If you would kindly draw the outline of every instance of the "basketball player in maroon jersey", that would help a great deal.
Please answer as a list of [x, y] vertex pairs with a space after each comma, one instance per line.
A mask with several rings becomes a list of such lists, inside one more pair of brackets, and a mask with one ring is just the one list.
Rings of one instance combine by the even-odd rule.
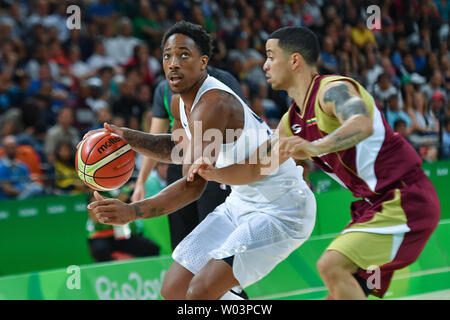
[[[391, 129], [369, 93], [357, 82], [351, 78], [338, 75], [319, 75], [316, 66], [320, 47], [314, 33], [305, 27], [284, 27], [271, 34], [266, 44], [267, 59], [263, 67], [274, 90], [286, 90], [294, 101], [278, 126], [279, 140], [273, 139], [274, 144], [278, 142], [279, 149], [272, 147], [271, 155], [291, 156], [295, 159], [311, 159], [319, 167], [360, 199], [351, 204], [351, 221], [337, 238], [333, 240], [317, 263], [318, 271], [329, 290], [328, 299], [364, 299], [369, 293], [382, 298], [385, 294], [395, 270], [401, 269], [416, 261], [440, 219], [440, 204], [434, 187], [421, 168], [421, 159], [405, 139]], [[190, 168], [189, 178], [199, 173], [204, 179], [233, 184], [248, 183], [262, 178], [261, 170], [263, 161], [259, 164], [240, 164], [218, 169], [199, 161]], [[374, 283], [370, 281], [374, 266], [379, 268], [380, 279]]]

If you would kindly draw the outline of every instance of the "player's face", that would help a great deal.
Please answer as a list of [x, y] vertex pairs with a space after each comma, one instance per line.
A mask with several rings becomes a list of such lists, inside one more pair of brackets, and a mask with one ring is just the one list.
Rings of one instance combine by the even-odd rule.
[[206, 68], [208, 60], [208, 57], [200, 54], [200, 52], [192, 39], [182, 34], [174, 34], [168, 38], [163, 49], [163, 66], [166, 78], [168, 80], [171, 90], [175, 93], [182, 94], [188, 92], [190, 88], [202, 78], [202, 74]]
[[269, 39], [266, 43], [266, 52], [267, 58], [263, 66], [263, 70], [266, 72], [267, 81], [271, 84], [273, 89], [278, 90], [283, 90], [287, 88], [287, 86], [290, 74], [289, 65], [288, 59], [282, 49], [278, 45], [279, 39]]

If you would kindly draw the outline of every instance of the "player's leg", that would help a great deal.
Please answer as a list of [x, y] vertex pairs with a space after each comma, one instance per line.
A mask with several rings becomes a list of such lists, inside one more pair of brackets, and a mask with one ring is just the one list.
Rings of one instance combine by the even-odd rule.
[[175, 261], [174, 261], [164, 277], [163, 283], [161, 289], [161, 295], [164, 299], [169, 300], [182, 300], [186, 298], [186, 294], [190, 283], [194, 275], [194, 274], [185, 268]]
[[191, 300], [211, 300], [220, 298], [231, 289], [236, 286], [239, 286], [239, 282], [234, 277], [232, 266], [223, 260], [211, 259], [192, 279], [187, 290], [186, 299]]
[[[352, 225], [347, 229], [355, 228], [355, 231], [350, 230], [338, 236], [330, 245], [318, 263], [319, 272], [330, 291], [331, 297], [337, 299], [344, 298], [349, 300], [355, 292], [357, 297], [361, 297], [361, 293], [383, 297], [389, 286], [394, 271], [409, 265], [417, 259], [435, 228], [439, 220], [440, 214], [440, 205], [434, 188], [429, 179], [422, 172], [412, 181], [402, 182], [402, 186], [398, 189], [393, 189], [376, 199], [372, 203], [362, 200], [352, 203], [352, 216], [360, 218], [364, 216], [372, 218]], [[373, 285], [369, 280], [374, 275], [373, 270], [379, 270], [378, 281]], [[355, 286], [355, 282], [359, 284], [360, 290], [352, 291]], [[375, 227], [380, 233], [374, 233]], [[419, 230], [410, 230], [415, 228]]]
[[306, 193], [302, 198], [297, 191], [285, 195], [278, 202], [260, 204], [250, 203], [236, 198], [227, 200], [233, 221], [239, 225], [229, 234], [224, 242], [216, 249], [209, 251], [208, 255], [212, 258], [196, 275], [190, 282], [187, 299], [218, 299], [227, 294], [226, 299], [230, 299], [228, 292], [235, 287], [242, 289], [256, 282], [268, 274], [271, 270], [304, 242], [309, 236], [313, 229], [315, 213], [315, 203], [312, 193]]
[[[231, 191], [230, 185], [229, 186], [212, 181], [208, 181], [208, 183], [201, 197], [196, 201], [199, 221], [203, 221], [209, 213], [213, 211], [216, 207], [224, 202], [229, 195]], [[236, 292], [232, 293], [227, 293], [223, 299], [248, 299], [248, 297], [244, 290], [239, 293]], [[234, 257], [230, 257], [231, 260]]]
[[317, 265], [318, 270], [323, 280], [330, 291], [327, 298], [331, 300], [338, 299], [365, 299], [366, 296], [358, 281], [354, 276], [357, 272], [359, 268], [357, 265], [340, 252], [332, 250], [327, 250], [322, 256], [318, 262]]
[[163, 297], [171, 299], [185, 299], [187, 290], [194, 274], [198, 274], [203, 267], [208, 264], [209, 258], [208, 253], [220, 247], [225, 240], [233, 231], [236, 228], [226, 213], [227, 209], [226, 203], [216, 209], [211, 213], [188, 235], [180, 242], [173, 252], [172, 257], [175, 261], [169, 270], [165, 278], [162, 291]]
[[[331, 293], [329, 298], [340, 299], [363, 299], [375, 289], [367, 280], [373, 272], [373, 268], [378, 268], [392, 261], [397, 254], [398, 250], [403, 238], [403, 234], [378, 234], [370, 232], [350, 231], [339, 235], [329, 246], [317, 263], [318, 270], [322, 278]], [[388, 277], [389, 273], [382, 270], [380, 276], [383, 280]]]

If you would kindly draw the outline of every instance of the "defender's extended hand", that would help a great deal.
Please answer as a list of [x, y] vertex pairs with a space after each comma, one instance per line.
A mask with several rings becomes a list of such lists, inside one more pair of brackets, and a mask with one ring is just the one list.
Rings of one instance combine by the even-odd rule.
[[290, 137], [281, 138], [279, 144], [280, 151], [280, 155], [284, 156], [288, 156], [300, 160], [305, 159], [319, 155], [319, 151], [313, 143], [297, 136], [292, 136]]
[[213, 166], [208, 158], [201, 157], [195, 161], [191, 166], [189, 169], [187, 176], [187, 181], [193, 181], [194, 179], [194, 175], [197, 174], [201, 176], [203, 178], [208, 181], [213, 181], [216, 176], [215, 172], [216, 173], [218, 169]]
[[122, 225], [137, 219], [135, 209], [132, 205], [128, 204], [116, 199], [105, 198], [100, 195], [96, 190], [93, 196], [98, 200], [93, 202], [88, 205], [89, 213], [92, 219], [99, 222], [104, 224], [117, 225]]

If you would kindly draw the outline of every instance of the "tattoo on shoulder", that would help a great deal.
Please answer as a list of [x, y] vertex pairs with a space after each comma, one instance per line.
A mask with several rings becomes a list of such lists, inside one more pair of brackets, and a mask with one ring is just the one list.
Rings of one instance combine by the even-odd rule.
[[336, 115], [344, 120], [346, 120], [354, 115], [369, 115], [367, 107], [365, 103], [361, 98], [350, 95], [349, 89], [347, 85], [343, 84], [340, 84], [327, 90], [324, 95], [324, 103], [334, 103]]

